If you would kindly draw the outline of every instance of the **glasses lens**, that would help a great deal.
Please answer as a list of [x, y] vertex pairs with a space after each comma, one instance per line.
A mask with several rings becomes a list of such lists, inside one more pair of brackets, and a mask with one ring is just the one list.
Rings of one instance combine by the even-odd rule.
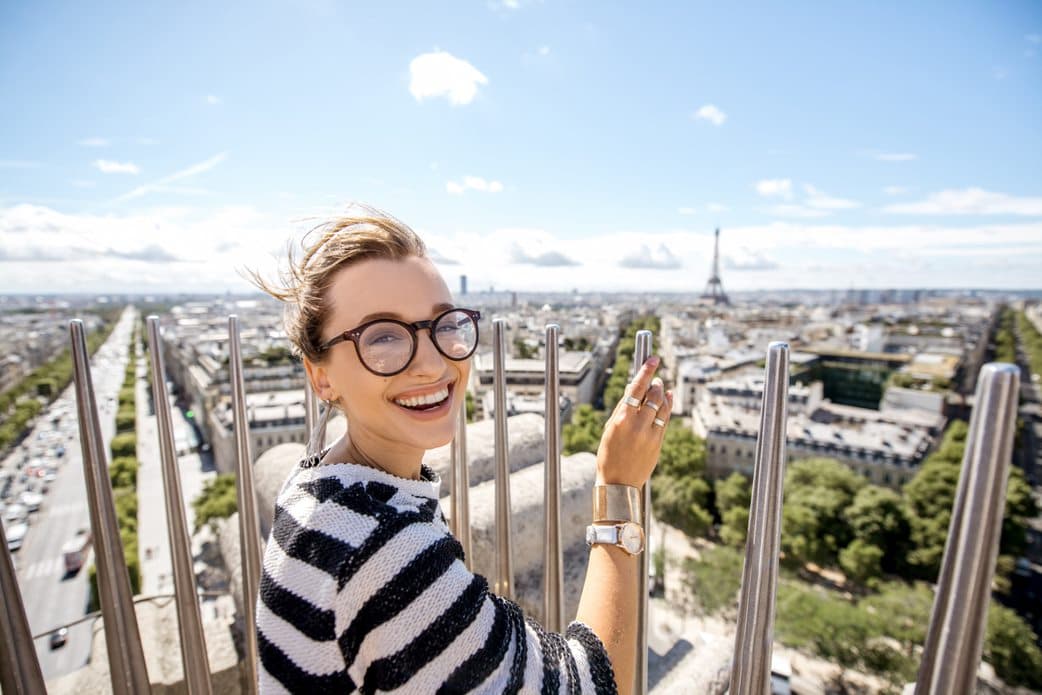
[[440, 350], [450, 359], [461, 360], [469, 356], [477, 346], [477, 326], [472, 317], [461, 311], [452, 311], [439, 318], [437, 322], [433, 327], [433, 334]]
[[391, 321], [381, 321], [372, 324], [363, 331], [358, 341], [358, 350], [361, 361], [371, 370], [381, 374], [389, 374], [401, 370], [408, 362], [413, 351], [413, 335], [404, 327]]

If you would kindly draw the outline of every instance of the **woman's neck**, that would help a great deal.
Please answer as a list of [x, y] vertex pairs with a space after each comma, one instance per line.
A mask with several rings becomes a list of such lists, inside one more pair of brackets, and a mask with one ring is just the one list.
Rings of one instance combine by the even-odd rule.
[[[350, 431], [332, 448], [331, 454], [336, 453], [336, 460], [341, 460], [352, 463], [368, 466], [405, 479], [419, 479], [424, 451], [420, 450], [402, 450], [397, 447], [376, 447], [368, 446], [362, 437], [351, 438]], [[379, 451], [379, 456], [374, 455], [374, 451]]]

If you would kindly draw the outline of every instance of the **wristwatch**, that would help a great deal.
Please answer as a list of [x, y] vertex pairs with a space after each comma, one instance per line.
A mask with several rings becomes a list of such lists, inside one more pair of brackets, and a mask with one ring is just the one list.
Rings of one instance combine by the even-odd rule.
[[603, 525], [595, 524], [587, 526], [586, 539], [588, 545], [599, 544], [608, 544], [617, 546], [630, 555], [637, 555], [643, 552], [645, 544], [644, 531], [640, 525], [630, 522], [611, 525]]

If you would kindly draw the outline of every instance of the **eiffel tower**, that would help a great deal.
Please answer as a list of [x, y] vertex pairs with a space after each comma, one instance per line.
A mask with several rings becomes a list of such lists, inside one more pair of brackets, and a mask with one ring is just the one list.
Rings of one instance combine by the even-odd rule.
[[720, 231], [718, 227], [715, 231], [714, 255], [711, 274], [701, 298], [711, 300], [716, 305], [730, 305], [729, 300], [723, 288], [719, 270], [719, 239]]

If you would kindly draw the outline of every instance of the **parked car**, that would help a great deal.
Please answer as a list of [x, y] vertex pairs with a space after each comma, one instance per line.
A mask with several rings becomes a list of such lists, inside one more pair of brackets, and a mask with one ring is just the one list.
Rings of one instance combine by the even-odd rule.
[[21, 494], [19, 499], [22, 505], [24, 505], [29, 512], [33, 512], [38, 511], [44, 500], [44, 496], [37, 492], [26, 491]]
[[22, 545], [26, 534], [28, 530], [28, 524], [22, 522], [18, 522], [5, 527], [5, 533], [9, 551], [13, 552], [19, 549]]
[[23, 504], [14, 504], [7, 507], [3, 515], [3, 520], [12, 524], [25, 522], [28, 515], [28, 510]]

